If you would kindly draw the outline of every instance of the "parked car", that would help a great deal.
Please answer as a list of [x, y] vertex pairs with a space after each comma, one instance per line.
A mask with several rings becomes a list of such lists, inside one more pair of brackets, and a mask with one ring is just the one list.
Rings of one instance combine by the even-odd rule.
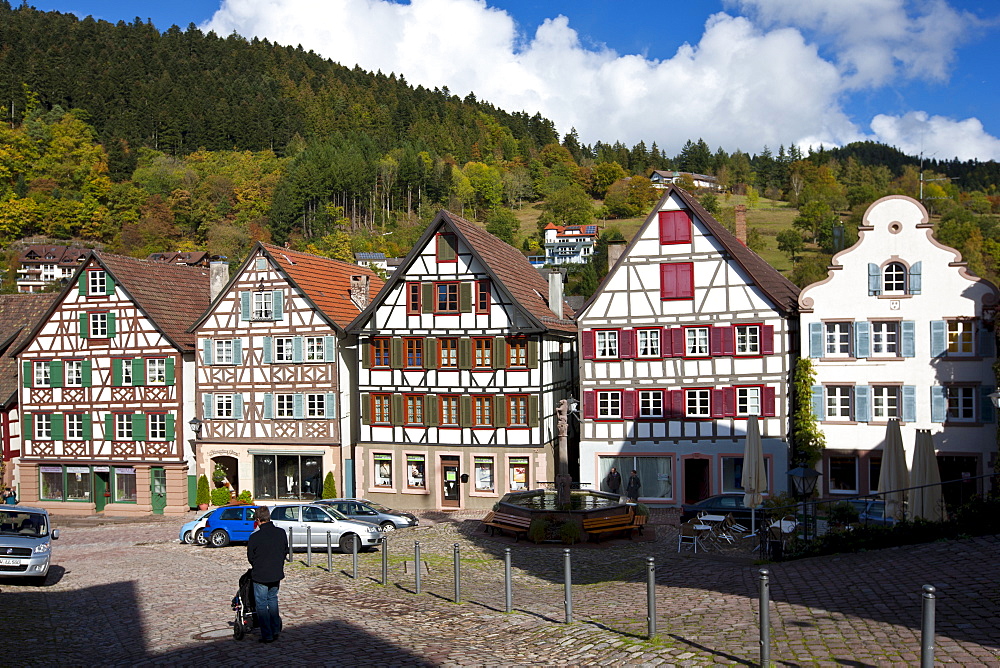
[[[712, 496], [692, 504], [682, 504], [681, 522], [684, 522], [702, 512], [721, 515], [732, 513], [735, 520], [750, 526], [751, 516], [751, 510], [743, 505], [743, 494], [723, 494]], [[761, 509], [757, 509], [758, 520], [763, 514]]]
[[873, 524], [890, 526], [896, 523], [895, 518], [885, 516], [885, 503], [883, 500], [867, 499], [853, 499], [849, 501], [858, 511], [859, 515], [858, 522], [861, 524]]
[[419, 519], [411, 513], [397, 511], [375, 502], [364, 499], [339, 498], [341, 499], [325, 499], [315, 502], [334, 508], [348, 518], [378, 524], [383, 531], [392, 531], [397, 529], [417, 526]]
[[312, 503], [279, 505], [270, 507], [271, 521], [277, 526], [285, 531], [292, 530], [292, 548], [305, 548], [309, 539], [313, 548], [326, 548], [329, 533], [330, 544], [345, 553], [352, 553], [356, 542], [358, 551], [376, 546], [384, 535], [379, 526], [372, 523], [351, 519], [343, 515], [331, 506]]
[[[179, 540], [184, 543], [193, 545], [196, 541], [195, 537], [198, 530], [204, 528], [207, 522], [207, 518], [214, 510], [210, 509], [200, 512], [196, 518], [182, 525], [179, 534]], [[202, 540], [204, 540], [204, 534], [202, 534]]]
[[59, 529], [50, 529], [49, 515], [45, 509], [18, 505], [0, 505], [0, 576], [24, 578], [28, 582], [41, 585], [45, 580], [51, 564], [51, 541], [59, 538]]
[[255, 528], [256, 506], [243, 505], [220, 507], [210, 511], [206, 518], [205, 527], [195, 531], [195, 541], [201, 544], [205, 544], [215, 547], [224, 547], [233, 542], [246, 542]]

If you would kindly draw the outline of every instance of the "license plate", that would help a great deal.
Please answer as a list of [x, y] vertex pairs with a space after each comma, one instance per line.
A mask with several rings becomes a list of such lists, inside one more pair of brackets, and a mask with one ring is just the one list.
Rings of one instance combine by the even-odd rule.
[[0, 565], [7, 565], [16, 566], [21, 565], [21, 561], [18, 559], [14, 559], [0, 558]]

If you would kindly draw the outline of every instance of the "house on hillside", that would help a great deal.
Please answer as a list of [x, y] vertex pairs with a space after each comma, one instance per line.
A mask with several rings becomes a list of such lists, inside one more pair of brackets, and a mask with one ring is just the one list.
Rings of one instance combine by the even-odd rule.
[[427, 509], [490, 509], [506, 492], [537, 488], [555, 477], [556, 406], [574, 392], [576, 327], [562, 296], [561, 273], [554, 273], [548, 284], [518, 251], [463, 218], [442, 210], [374, 300], [347, 330], [358, 337], [361, 362], [357, 380], [358, 401], [351, 410], [360, 416], [360, 429], [355, 448], [357, 494], [392, 506]]
[[208, 267], [213, 259], [207, 252], [201, 251], [195, 252], [162, 252], [149, 254], [147, 261], [190, 266]]
[[85, 256], [89, 253], [88, 249], [63, 245], [33, 244], [26, 247], [19, 256], [16, 282], [19, 293], [36, 293], [54, 284], [65, 284], [74, 273]]
[[212, 478], [215, 471], [222, 470], [233, 493], [248, 489], [256, 501], [320, 499], [325, 475], [333, 471], [338, 490], [349, 490], [352, 484], [350, 441], [351, 378], [356, 364], [353, 354], [345, 359], [345, 329], [383, 285], [369, 268], [259, 242], [206, 312], [194, 324], [191, 330], [197, 338], [198, 358], [195, 396], [199, 414], [198, 470]]
[[784, 492], [788, 459], [788, 391], [792, 361], [798, 338], [795, 309], [799, 290], [716, 221], [688, 192], [670, 185], [592, 297], [576, 315], [581, 339], [580, 377], [583, 408], [580, 445], [580, 479], [600, 484], [613, 466], [623, 473], [636, 469], [642, 482], [641, 502], [675, 504], [694, 502], [715, 494], [741, 491], [741, 472], [748, 416], [758, 416], [771, 492]]
[[188, 425], [194, 365], [194, 336], [185, 331], [209, 304], [209, 269], [163, 264], [92, 251], [30, 332], [12, 352], [19, 362], [22, 444], [17, 473], [22, 501], [57, 513], [82, 514], [105, 511], [116, 515], [183, 514], [193, 502], [193, 450]]
[[585, 264], [593, 253], [595, 244], [598, 237], [598, 229], [596, 225], [580, 225], [558, 226], [550, 222], [544, 229], [544, 237], [543, 246], [545, 250], [545, 263], [557, 265], [566, 264]]
[[992, 367], [996, 359], [994, 329], [999, 293], [994, 285], [969, 273], [957, 250], [937, 242], [926, 209], [917, 201], [900, 195], [880, 199], [867, 209], [856, 244], [834, 256], [828, 277], [803, 289], [800, 296], [802, 352], [813, 360], [817, 383], [812, 389], [813, 411], [827, 440], [820, 477], [823, 494], [859, 495], [877, 491], [887, 421], [900, 418], [905, 449], [911, 457], [917, 429], [931, 430], [942, 480], [968, 480], [945, 486], [945, 499], [956, 503], [985, 488], [974, 477], [994, 470], [996, 451], [995, 410], [990, 396], [997, 385]]
[[715, 176], [676, 171], [654, 170], [650, 177], [651, 184], [655, 187], [662, 189], [671, 185], [675, 185], [680, 183], [686, 179], [690, 179], [695, 188], [699, 189], [716, 190], [720, 190], [720, 186], [718, 180]]

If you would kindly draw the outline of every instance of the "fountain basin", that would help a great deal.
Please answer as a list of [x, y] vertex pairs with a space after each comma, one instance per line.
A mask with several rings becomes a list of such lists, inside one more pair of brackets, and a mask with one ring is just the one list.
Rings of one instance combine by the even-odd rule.
[[[496, 508], [497, 512], [532, 519], [542, 517], [548, 520], [550, 527], [557, 528], [566, 523], [576, 523], [581, 542], [589, 537], [583, 529], [583, 520], [587, 518], [601, 518], [627, 515], [636, 504], [620, 503], [620, 495], [585, 489], [571, 490], [569, 508], [557, 508], [555, 491], [537, 489], [525, 491], [508, 493], [499, 501]], [[561, 542], [556, 538], [548, 536], [546, 542]]]

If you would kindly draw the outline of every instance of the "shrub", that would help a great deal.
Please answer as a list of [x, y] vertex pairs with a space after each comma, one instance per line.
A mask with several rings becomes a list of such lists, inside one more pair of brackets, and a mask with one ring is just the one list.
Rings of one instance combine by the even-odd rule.
[[635, 507], [635, 511], [636, 515], [649, 517], [650, 513], [650, 509], [647, 505], [642, 503], [638, 503]]
[[559, 534], [563, 543], [571, 545], [580, 540], [581, 534], [581, 527], [576, 521], [568, 521], [561, 524], [559, 528]]
[[326, 474], [323, 485], [322, 498], [327, 499], [337, 498], [337, 492], [335, 480], [332, 470]]
[[231, 494], [228, 488], [221, 487], [223, 488], [217, 488], [211, 491], [211, 501], [213, 505], [220, 506], [227, 505], [231, 499]]
[[536, 543], [540, 543], [546, 539], [546, 534], [549, 521], [546, 517], [535, 517], [532, 519], [527, 532], [527, 535], [529, 539]]
[[208, 479], [206, 475], [202, 475], [198, 478], [196, 497], [196, 502], [198, 505], [210, 503], [211, 499], [210, 489]]
[[253, 499], [251, 492], [248, 490], [243, 490], [238, 497], [238, 501], [245, 504], [251, 504]]
[[218, 483], [222, 482], [227, 478], [226, 472], [220, 463], [216, 463], [213, 473], [213, 480]]
[[829, 512], [829, 522], [833, 524], [842, 525], [847, 525], [858, 521], [859, 517], [859, 513], [856, 507], [847, 501], [841, 501], [833, 506]]

